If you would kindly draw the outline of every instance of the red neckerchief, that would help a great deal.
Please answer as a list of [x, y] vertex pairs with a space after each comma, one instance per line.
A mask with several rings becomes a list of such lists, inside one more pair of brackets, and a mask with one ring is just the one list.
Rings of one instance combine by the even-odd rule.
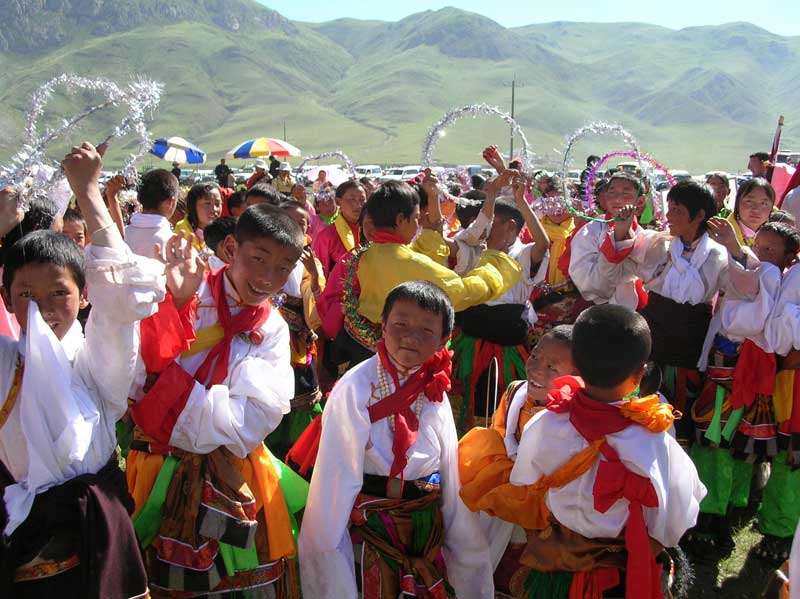
[[[652, 553], [642, 507], [658, 507], [658, 498], [650, 479], [631, 472], [621, 461], [618, 453], [605, 441], [600, 448], [605, 460], [600, 460], [593, 490], [594, 508], [603, 514], [622, 498], [629, 501], [629, 515], [625, 529], [625, 543], [628, 554], [626, 569], [626, 597], [630, 599], [637, 598], [662, 598], [659, 568]], [[625, 417], [616, 406], [591, 399], [583, 392], [584, 384], [579, 377], [559, 377], [553, 383], [555, 387], [548, 395], [547, 409], [557, 413], [569, 413], [569, 421], [589, 443], [607, 435], [621, 431], [635, 423]]]
[[436, 353], [401, 385], [396, 367], [390, 360], [383, 339], [377, 345], [377, 352], [382, 366], [391, 376], [395, 386], [394, 392], [368, 408], [370, 419], [373, 423], [393, 415], [395, 419], [395, 429], [392, 449], [394, 457], [389, 474], [390, 480], [399, 475], [402, 483], [403, 479], [403, 471], [407, 463], [407, 451], [415, 442], [419, 426], [419, 422], [411, 407], [423, 391], [430, 402], [442, 402], [443, 394], [450, 389], [451, 361], [451, 352], [445, 348]]
[[380, 231], [373, 234], [373, 242], [380, 244], [395, 243], [403, 245], [407, 245], [404, 239], [398, 235], [394, 233]]
[[265, 302], [257, 306], [244, 306], [236, 315], [232, 316], [228, 304], [225, 289], [225, 274], [230, 267], [226, 266], [216, 271], [209, 273], [206, 281], [216, 306], [218, 321], [223, 328], [224, 336], [222, 340], [210, 350], [204, 361], [196, 372], [194, 378], [199, 382], [209, 387], [223, 382], [227, 378], [231, 344], [234, 337], [242, 333], [260, 328], [268, 318], [270, 312], [269, 304]]

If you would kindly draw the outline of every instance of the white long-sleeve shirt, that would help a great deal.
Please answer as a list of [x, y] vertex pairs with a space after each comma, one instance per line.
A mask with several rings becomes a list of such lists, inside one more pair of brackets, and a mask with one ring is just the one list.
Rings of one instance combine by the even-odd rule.
[[[667, 548], [676, 546], [684, 533], [695, 524], [699, 511], [699, 505], [706, 491], [690, 458], [668, 433], [654, 433], [641, 426], [634, 424], [619, 432], [606, 435], [606, 441], [619, 455], [621, 461], [629, 470], [650, 479], [658, 498], [658, 507], [644, 507], [643, 512], [649, 535]], [[510, 480], [511, 484], [528, 485], [556, 471], [570, 458], [586, 448], [588, 443], [569, 421], [569, 414], [542, 410], [525, 427]], [[549, 489], [546, 498], [547, 506], [559, 523], [573, 531], [588, 538], [615, 538], [621, 533], [628, 519], [628, 500], [618, 500], [605, 514], [595, 510], [593, 491], [599, 462], [595, 462], [589, 471], [562, 487]]]
[[[299, 539], [299, 561], [304, 596], [316, 599], [355, 599], [357, 595], [352, 544], [348, 531], [350, 514], [356, 497], [362, 486], [364, 473], [387, 477], [393, 460], [393, 436], [388, 418], [370, 423], [368, 406], [395, 390], [390, 378], [386, 395], [380, 393], [379, 360], [376, 356], [351, 369], [337, 384], [331, 394], [322, 417], [322, 435]], [[445, 398], [442, 402], [434, 403], [422, 398], [417, 439], [407, 453], [408, 462], [404, 470], [405, 481], [415, 480], [439, 471], [441, 478], [441, 506], [444, 522], [444, 554], [448, 578], [460, 599], [485, 599], [494, 596], [491, 565], [487, 546], [476, 514], [469, 511], [460, 499], [456, 431], [449, 401]]]
[[[624, 261], [618, 269], [606, 259], [600, 249], [609, 236], [613, 243], [614, 233], [606, 223], [590, 222], [579, 229], [572, 238], [569, 269], [569, 276], [584, 299], [599, 304], [607, 303], [622, 305], [635, 311], [639, 302], [635, 287], [636, 277], [633, 267]], [[633, 245], [633, 239], [615, 244], [617, 249], [623, 249]]]
[[779, 355], [785, 356], [793, 349], [800, 349], [800, 268], [796, 264], [784, 272], [778, 296], [771, 314], [768, 318], [765, 331], [767, 340], [774, 352]]
[[6, 489], [5, 500], [9, 515], [8, 534], [27, 517], [35, 494], [83, 474], [96, 473], [107, 463], [116, 447], [115, 423], [127, 410], [128, 390], [132, 382], [139, 344], [137, 321], [150, 316], [164, 297], [165, 283], [163, 264], [136, 256], [119, 239], [114, 248], [92, 245], [87, 248], [86, 275], [90, 301], [93, 307], [86, 326], [85, 338], [77, 320], [60, 342], [45, 323], [33, 301], [30, 305], [27, 330], [18, 341], [0, 336], [0, 397], [7, 397], [20, 356], [24, 359], [23, 381], [14, 407], [0, 431], [0, 458], [18, 483]]
[[[767, 324], [777, 302], [781, 287], [781, 271], [775, 266], [769, 263], [761, 263], [750, 270], [744, 270], [738, 262], [731, 260], [729, 264], [730, 279], [733, 284], [728, 286], [711, 320], [698, 366], [699, 370], [703, 371], [707, 369], [708, 357], [717, 333], [739, 344], [748, 338], [763, 350], [769, 353], [773, 352], [773, 345], [767, 334]], [[754, 286], [758, 288], [755, 297], [751, 297], [749, 292]]]
[[[228, 448], [234, 455], [243, 458], [261, 444], [266, 437], [278, 426], [284, 414], [289, 412], [291, 399], [294, 395], [294, 377], [290, 361], [290, 344], [288, 327], [277, 309], [272, 306], [269, 316], [260, 329], [264, 341], [257, 345], [241, 335], [232, 339], [227, 377], [223, 382], [208, 389], [196, 381], [184, 407], [175, 424], [169, 441], [170, 445], [193, 453], [206, 454], [222, 446]], [[208, 285], [204, 282], [198, 291], [199, 304], [194, 325], [196, 331], [212, 326], [218, 322], [216, 307]], [[187, 373], [194, 376], [211, 349], [176, 359]], [[228, 304], [234, 316], [239, 310], [236, 292], [227, 277], [224, 282]], [[133, 398], [141, 398], [146, 373], [140, 360]]]
[[175, 235], [168, 219], [158, 214], [135, 213], [131, 216], [130, 224], [126, 226], [124, 238], [125, 242], [134, 253], [147, 257], [153, 257], [156, 243], [160, 245], [162, 250], [162, 257], [165, 257], [166, 243]]

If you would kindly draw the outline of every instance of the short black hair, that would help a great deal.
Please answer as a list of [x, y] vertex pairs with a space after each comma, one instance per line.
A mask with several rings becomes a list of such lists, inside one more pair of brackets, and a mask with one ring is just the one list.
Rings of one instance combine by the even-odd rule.
[[767, 221], [758, 231], [768, 231], [780, 236], [783, 239], [785, 248], [787, 254], [797, 254], [800, 249], [800, 231], [786, 223], [774, 221]]
[[[457, 203], [455, 213], [463, 228], [465, 228], [476, 219], [486, 198], [486, 193], [479, 190], [470, 190], [462, 195], [461, 198], [471, 201], [465, 204]], [[481, 202], [475, 203], [472, 202]]]
[[573, 325], [567, 324], [562, 324], [554, 327], [545, 333], [541, 338], [547, 337], [570, 346], [572, 345], [573, 333]]
[[45, 197], [35, 196], [28, 199], [27, 209], [20, 224], [9, 231], [0, 241], [0, 267], [4, 264], [6, 255], [14, 244], [20, 239], [31, 232], [39, 230], [48, 229], [53, 226], [58, 216], [58, 207], [55, 202]]
[[343, 197], [346, 193], [352, 189], [359, 189], [365, 193], [367, 192], [364, 186], [360, 181], [350, 179], [345, 181], [338, 185], [335, 191], [335, 197], [339, 198]]
[[596, 155], [589, 155], [586, 160], [586, 166], [589, 167], [593, 166], [594, 164], [600, 160], [600, 157]]
[[402, 283], [394, 288], [388, 295], [385, 301], [382, 313], [382, 319], [385, 323], [395, 302], [399, 300], [414, 301], [420, 308], [442, 317], [442, 338], [448, 338], [454, 327], [454, 309], [448, 296], [441, 288], [431, 282], [420, 280], [413, 280]]
[[794, 215], [784, 210], [775, 208], [777, 209], [773, 209], [768, 218], [767, 223], [784, 223], [792, 227], [796, 227], [797, 224]]
[[210, 183], [199, 183], [192, 186], [188, 192], [187, 199], [186, 217], [192, 228], [195, 229], [199, 227], [199, 223], [196, 206], [199, 200], [204, 198], [211, 193], [212, 190], [219, 189], [218, 185]]
[[137, 199], [144, 210], [157, 210], [160, 203], [177, 197], [180, 189], [178, 179], [169, 171], [165, 169], [155, 169], [147, 172], [142, 176], [138, 188]]
[[516, 231], [518, 235], [521, 232], [525, 224], [523, 215], [515, 203], [504, 199], [500, 199], [496, 201], [495, 208], [495, 218], [499, 218], [506, 223], [509, 220], [514, 219], [516, 224]]
[[705, 180], [706, 183], [710, 183], [711, 180], [715, 178], [719, 179], [725, 186], [730, 191], [730, 183], [727, 174], [721, 171], [714, 171], [716, 172], [711, 172], [706, 175]]
[[229, 196], [227, 202], [228, 211], [241, 207], [245, 201], [245, 193], [242, 191], [236, 191]]
[[702, 209], [704, 212], [704, 217], [699, 227], [700, 232], [706, 231], [708, 220], [717, 214], [717, 202], [713, 191], [707, 183], [700, 183], [693, 180], [684, 180], [678, 182], [668, 191], [667, 200], [685, 207], [689, 214], [690, 219], [694, 219]]
[[414, 207], [419, 205], [420, 199], [416, 190], [405, 182], [397, 181], [388, 181], [382, 185], [371, 194], [366, 204], [366, 210], [374, 225], [379, 228], [391, 228], [396, 226], [397, 217], [401, 215], [407, 218], [411, 217], [414, 211]]
[[235, 236], [238, 243], [264, 238], [272, 239], [281, 245], [296, 249], [299, 257], [305, 246], [305, 235], [298, 224], [287, 214], [278, 208], [265, 203], [260, 203], [246, 209], [239, 218], [236, 227]]
[[85, 219], [82, 214], [78, 211], [72, 208], [67, 208], [63, 216], [63, 222], [73, 222], [82, 223], [84, 228], [86, 228], [86, 224]]
[[83, 290], [86, 286], [85, 269], [85, 256], [83, 250], [69, 238], [62, 234], [47, 230], [37, 230], [26, 235], [11, 246], [6, 255], [2, 278], [3, 286], [10, 291], [16, 272], [27, 264], [52, 264], [59, 267], [63, 267], [70, 271], [79, 290]]
[[650, 330], [645, 319], [640, 315], [623, 306], [607, 304], [590, 307], [579, 316], [573, 327], [572, 357], [579, 374], [587, 384], [602, 388], [612, 388], [622, 383], [645, 365], [651, 352], [651, 339]]
[[237, 219], [232, 216], [223, 216], [207, 224], [203, 231], [203, 238], [205, 243], [210, 249], [216, 253], [217, 245], [229, 235], [235, 234], [237, 223]]
[[766, 152], [761, 151], [753, 153], [748, 157], [751, 158], [756, 158], [762, 161], [767, 161], [770, 159], [770, 155]]
[[293, 199], [289, 198], [281, 202], [279, 208], [283, 210], [289, 210], [294, 209], [299, 210], [305, 214], [310, 220], [310, 212], [306, 206], [297, 201]]
[[739, 207], [741, 199], [756, 189], [762, 189], [770, 200], [774, 206], [776, 198], [774, 189], [770, 183], [763, 177], [753, 177], [740, 185], [737, 190], [734, 207], [734, 213], [737, 219], [739, 216]]
[[486, 178], [479, 174], [475, 174], [470, 177], [470, 182], [473, 189], [477, 190], [481, 190], [483, 186], [484, 186], [486, 182]]
[[258, 183], [245, 192], [245, 202], [249, 200], [251, 197], [256, 198], [263, 198], [264, 202], [273, 206], [278, 206], [282, 200], [281, 194], [272, 186], [264, 183]]

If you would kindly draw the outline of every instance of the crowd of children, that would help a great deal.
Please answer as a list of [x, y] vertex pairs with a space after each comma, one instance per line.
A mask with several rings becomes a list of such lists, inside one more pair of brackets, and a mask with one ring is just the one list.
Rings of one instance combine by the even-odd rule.
[[789, 214], [778, 211], [772, 186], [758, 176], [740, 185], [732, 199], [725, 174], [674, 184], [665, 195], [664, 223], [656, 220], [653, 191], [633, 173], [612, 172], [596, 181], [594, 215], [575, 215], [557, 202], [560, 186], [552, 174], [525, 174], [519, 161], [507, 165], [492, 146], [483, 155], [498, 174], [474, 190], [446, 189], [430, 170], [408, 182], [346, 181], [334, 189], [321, 171], [309, 200], [303, 187], [282, 176], [277, 187], [260, 180], [235, 193], [206, 183], [190, 188], [184, 204], [175, 175], [157, 168], [141, 176], [137, 210], [125, 222], [116, 200], [119, 180], [99, 189], [102, 152], [87, 143], [73, 148], [62, 163], [76, 202], [62, 215], [47, 197], [32, 197], [20, 212], [15, 189], [0, 191], [0, 221], [3, 313], [0, 319], [0, 526], [0, 597], [182, 598], [425, 598], [630, 599], [680, 596], [674, 574], [710, 548], [732, 549], [730, 510], [758, 502], [759, 556], [776, 567], [787, 561], [800, 514], [800, 289], [796, 268], [800, 237]]

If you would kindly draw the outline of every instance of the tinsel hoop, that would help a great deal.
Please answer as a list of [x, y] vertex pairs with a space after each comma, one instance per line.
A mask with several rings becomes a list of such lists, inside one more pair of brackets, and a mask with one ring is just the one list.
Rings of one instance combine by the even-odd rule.
[[[584, 204], [591, 206], [597, 201], [594, 195], [594, 184], [600, 171], [610, 159], [623, 157], [637, 161], [643, 177], [647, 178], [650, 184], [651, 193], [655, 193], [655, 171], [659, 170], [663, 172], [670, 186], [674, 185], [676, 181], [668, 168], [646, 153], [642, 154], [632, 151], [612, 151], [602, 156], [588, 171], [584, 192]], [[663, 206], [661, 202], [653, 203], [656, 220], [663, 221]]]
[[298, 172], [302, 174], [303, 172], [303, 167], [309, 162], [313, 162], [323, 160], [330, 158], [338, 158], [342, 163], [352, 179], [356, 179], [357, 175], [354, 164], [347, 155], [340, 150], [324, 152], [323, 153], [316, 155], [304, 157], [301, 161], [298, 167]]
[[[32, 95], [30, 106], [26, 114], [25, 138], [22, 148], [12, 157], [7, 165], [0, 166], [0, 188], [13, 187], [18, 191], [18, 206], [25, 211], [30, 198], [36, 196], [51, 197], [64, 178], [60, 164], [47, 158], [46, 151], [53, 142], [76, 128], [81, 122], [97, 112], [113, 106], [122, 106], [127, 110], [124, 118], [100, 144], [108, 143], [111, 139], [133, 134], [139, 142], [136, 152], [130, 154], [124, 165], [123, 174], [129, 181], [135, 182], [138, 178], [136, 164], [148, 151], [152, 143], [144, 120], [158, 107], [163, 88], [162, 84], [143, 78], [136, 78], [123, 87], [112, 81], [100, 78], [94, 79], [68, 74], [62, 74], [41, 85]], [[95, 93], [101, 98], [98, 102], [68, 119], [64, 118], [59, 126], [38, 133], [37, 123], [54, 92], [60, 87], [64, 87], [68, 93], [83, 90]], [[53, 168], [53, 174], [44, 180], [32, 177], [44, 167]]]
[[605, 223], [612, 222], [616, 219], [608, 219], [591, 216], [587, 211], [592, 208], [591, 204], [581, 206], [581, 199], [573, 197], [570, 193], [567, 182], [567, 175], [569, 167], [572, 163], [572, 155], [574, 147], [578, 142], [591, 135], [615, 135], [621, 138], [625, 144], [629, 146], [634, 153], [641, 154], [638, 142], [631, 133], [618, 124], [597, 121], [584, 126], [572, 133], [566, 140], [563, 155], [562, 168], [560, 174], [562, 182], [563, 192], [567, 208], [573, 215], [588, 221]]
[[523, 167], [527, 168], [532, 162], [533, 157], [529, 148], [529, 144], [524, 132], [518, 123], [510, 114], [503, 111], [498, 107], [485, 104], [471, 104], [454, 109], [448, 112], [430, 128], [423, 144], [421, 164], [424, 169], [435, 164], [434, 154], [437, 143], [444, 134], [449, 126], [466, 117], [492, 116], [499, 117], [511, 127], [512, 135], [516, 135], [522, 141], [522, 153], [517, 157], [523, 161]]

